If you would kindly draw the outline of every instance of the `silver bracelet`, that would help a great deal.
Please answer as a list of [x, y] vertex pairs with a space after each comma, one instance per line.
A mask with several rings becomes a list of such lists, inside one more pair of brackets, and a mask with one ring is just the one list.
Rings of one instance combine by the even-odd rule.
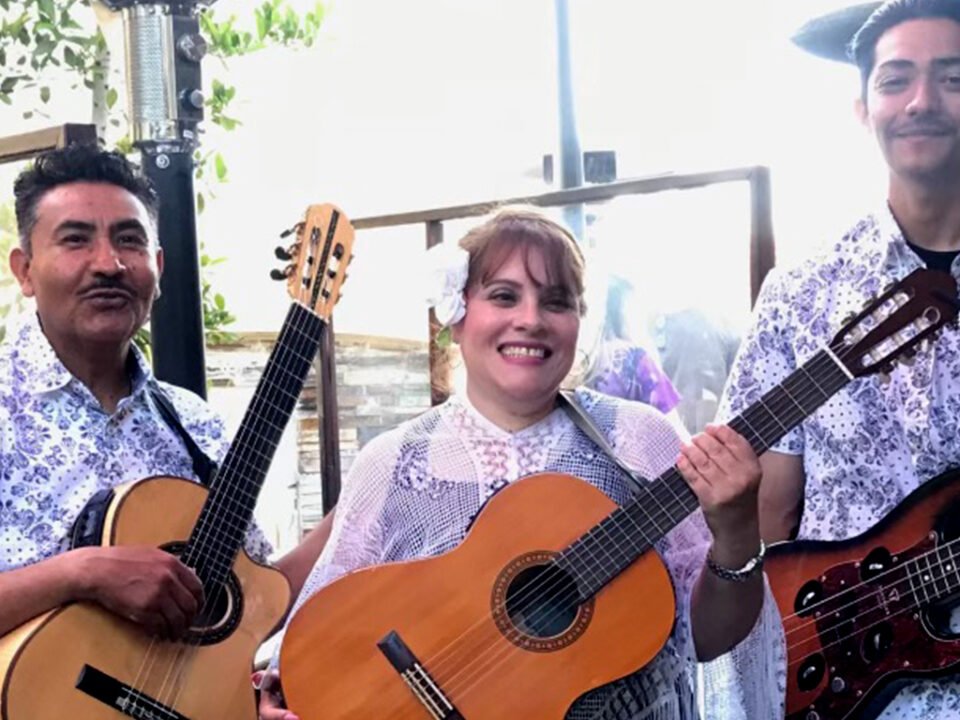
[[731, 569], [720, 565], [715, 562], [712, 557], [712, 548], [707, 552], [706, 562], [709, 569], [717, 576], [723, 579], [736, 582], [744, 582], [758, 572], [762, 568], [766, 547], [761, 538], [759, 552], [747, 561], [740, 569]]

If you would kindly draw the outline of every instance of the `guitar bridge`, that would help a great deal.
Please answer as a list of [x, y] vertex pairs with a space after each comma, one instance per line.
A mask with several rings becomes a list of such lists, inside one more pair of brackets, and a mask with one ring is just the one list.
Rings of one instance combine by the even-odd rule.
[[142, 720], [190, 720], [172, 708], [89, 665], [84, 665], [76, 683], [76, 688], [108, 706], [128, 716]]
[[435, 720], [464, 720], [461, 714], [443, 692], [396, 631], [392, 631], [376, 644], [411, 691]]

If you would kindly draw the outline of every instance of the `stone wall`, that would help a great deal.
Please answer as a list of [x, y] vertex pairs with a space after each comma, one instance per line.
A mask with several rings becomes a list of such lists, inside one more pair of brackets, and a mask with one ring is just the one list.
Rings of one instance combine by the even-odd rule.
[[[375, 436], [422, 412], [430, 405], [428, 343], [380, 337], [336, 334], [336, 368], [340, 434], [341, 471], [344, 478], [359, 449]], [[321, 438], [315, 363], [306, 383], [294, 416], [277, 451], [258, 508], [258, 521], [278, 547], [288, 547], [319, 521], [321, 516], [320, 473]], [[241, 334], [236, 343], [209, 348], [206, 355], [211, 403], [227, 416], [231, 431], [235, 431], [263, 370], [275, 337], [268, 333]]]

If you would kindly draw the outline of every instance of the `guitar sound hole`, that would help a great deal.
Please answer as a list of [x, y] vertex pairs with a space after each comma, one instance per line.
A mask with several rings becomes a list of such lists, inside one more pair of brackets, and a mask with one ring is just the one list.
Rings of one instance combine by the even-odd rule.
[[201, 610], [194, 619], [193, 624], [194, 628], [216, 628], [228, 620], [232, 612], [233, 599], [231, 589], [222, 584], [217, 592], [212, 593], [213, 597], [208, 598]]
[[506, 594], [506, 609], [512, 623], [525, 634], [538, 638], [546, 638], [558, 636], [568, 629], [575, 621], [579, 605], [579, 599], [576, 584], [569, 575], [553, 565], [540, 565], [527, 568], [518, 574], [511, 583]]
[[808, 692], [817, 688], [824, 676], [825, 672], [825, 661], [823, 655], [817, 654], [809, 657], [804, 660], [800, 666], [797, 673], [797, 685], [801, 691]]
[[885, 547], [880, 547], [874, 549], [865, 557], [860, 566], [860, 573], [862, 581], [868, 581], [890, 569], [892, 562], [890, 553]]
[[893, 644], [893, 631], [891, 626], [887, 623], [883, 623], [869, 630], [863, 638], [862, 651], [862, 655], [865, 661], [870, 664], [874, 663], [882, 659]]
[[806, 583], [801, 587], [796, 596], [794, 609], [797, 614], [801, 616], [806, 617], [810, 615], [823, 599], [823, 588], [819, 581], [811, 580]]

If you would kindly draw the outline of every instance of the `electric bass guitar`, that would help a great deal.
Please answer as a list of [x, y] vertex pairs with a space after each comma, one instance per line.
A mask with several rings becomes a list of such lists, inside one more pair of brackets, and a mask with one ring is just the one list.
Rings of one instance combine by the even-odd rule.
[[[592, 485], [571, 476], [547, 473], [531, 476], [506, 487], [486, 502], [460, 546], [440, 556], [367, 568], [347, 574], [318, 592], [293, 616], [280, 649], [280, 671], [288, 707], [303, 720], [365, 720], [371, 718], [500, 720], [504, 718], [562, 719], [571, 704], [585, 692], [639, 670], [659, 652], [673, 628], [676, 604], [668, 572], [652, 546], [698, 507], [697, 499], [675, 467], [650, 483], [631, 502], [620, 508]], [[877, 371], [955, 316], [956, 287], [949, 275], [924, 270], [916, 272], [881, 296], [836, 335], [830, 344], [730, 424], [761, 454], [850, 380]]]
[[787, 710], [789, 720], [870, 720], [876, 718], [900, 688], [901, 680], [931, 677], [960, 671], [960, 638], [949, 629], [951, 606], [960, 602], [960, 470], [953, 470], [923, 484], [868, 532], [844, 541], [801, 541], [780, 543], [769, 548], [766, 567], [769, 581], [783, 618], [788, 653]]
[[353, 246], [353, 230], [347, 218], [333, 205], [310, 205], [289, 250], [278, 248], [278, 256], [291, 262], [280, 275], [294, 300], [241, 425], [210, 488], [182, 478], [154, 477], [118, 486], [107, 512], [102, 538], [102, 545], [152, 545], [166, 549], [195, 571], [203, 585], [205, 603], [184, 639], [168, 642], [148, 634], [141, 627], [90, 602], [72, 603], [42, 614], [0, 639], [0, 716], [4, 720], [117, 720], [123, 717], [154, 720], [255, 720], [257, 712], [249, 677], [256, 649], [281, 619], [289, 604], [290, 587], [281, 572], [255, 563], [241, 550], [256, 500], [282, 432], [294, 408], [341, 286]]

